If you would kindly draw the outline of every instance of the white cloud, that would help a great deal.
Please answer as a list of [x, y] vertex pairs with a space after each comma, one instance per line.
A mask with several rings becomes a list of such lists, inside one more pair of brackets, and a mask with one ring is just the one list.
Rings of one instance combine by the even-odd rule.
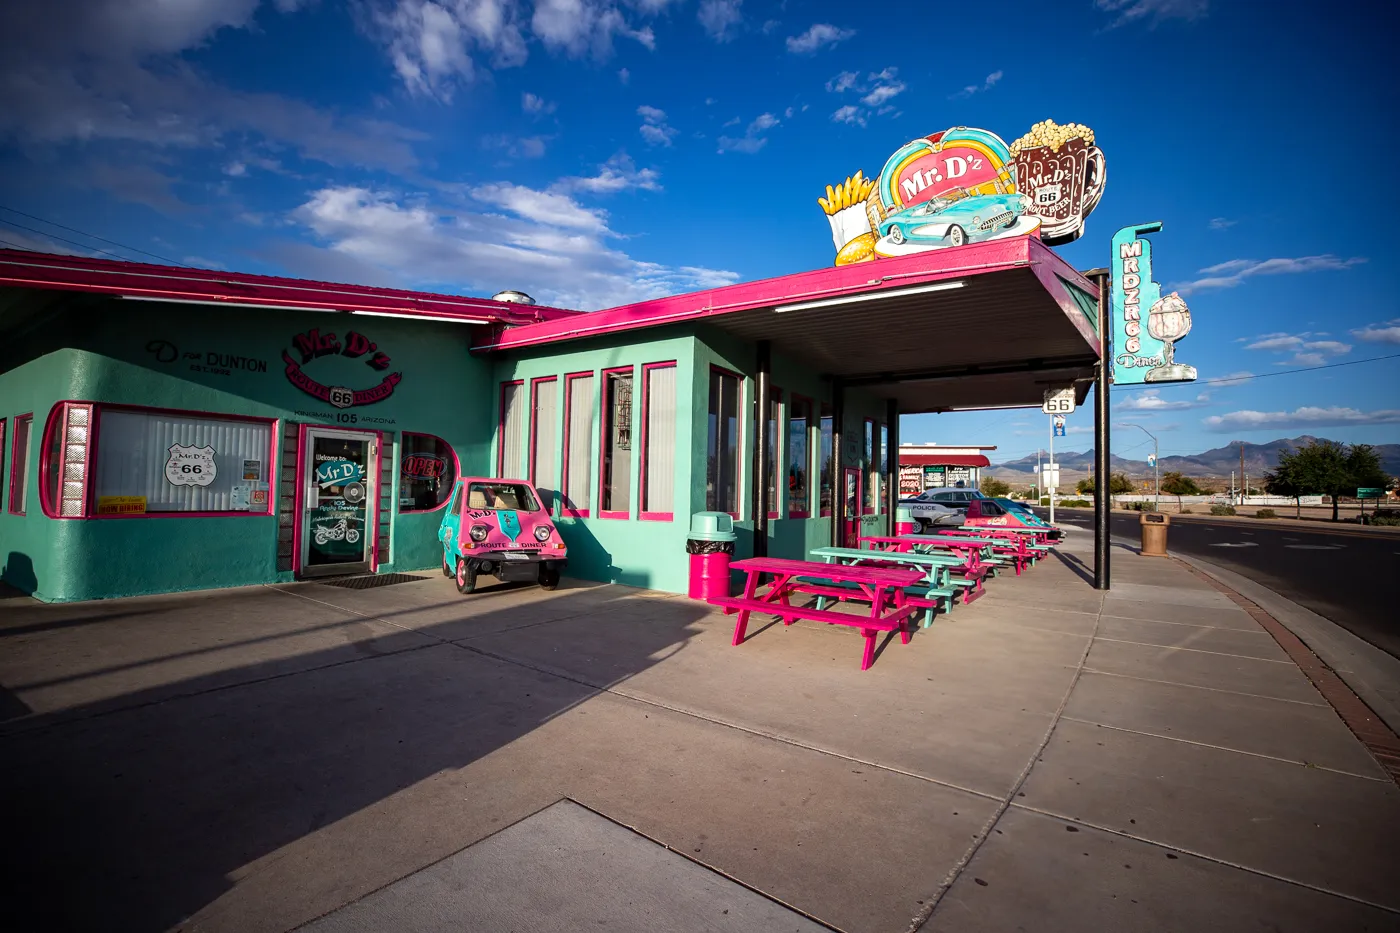
[[1175, 19], [1193, 21], [1206, 15], [1208, 10], [1208, 0], [1096, 0], [1096, 6], [1103, 11], [1119, 15], [1110, 25], [1110, 29], [1140, 21], [1147, 20], [1153, 29], [1164, 20]]
[[772, 113], [765, 112], [753, 120], [746, 129], [744, 136], [740, 137], [721, 136], [718, 142], [718, 152], [722, 154], [728, 151], [751, 154], [757, 152], [765, 146], [768, 140], [762, 134], [774, 127], [778, 126], [780, 122]]
[[557, 108], [557, 103], [545, 101], [542, 97], [526, 91], [522, 96], [522, 108], [525, 113], [536, 115], [552, 114]]
[[1215, 217], [1210, 220], [1208, 224], [1209, 229], [1214, 230], [1224, 230], [1236, 225], [1238, 221], [1221, 217]]
[[997, 70], [987, 76], [985, 80], [984, 89], [989, 89], [994, 86], [1000, 81], [1004, 74], [1002, 70]]
[[566, 196], [495, 182], [470, 190], [471, 197], [500, 210], [488, 213], [465, 206], [454, 209], [386, 192], [357, 187], [322, 188], [292, 214], [292, 219], [326, 245], [288, 244], [278, 252], [280, 260], [301, 270], [333, 271], [338, 278], [414, 287], [469, 288], [486, 295], [504, 287], [524, 290], [546, 304], [590, 310], [697, 289], [731, 284], [738, 279], [734, 273], [698, 267], [671, 267], [634, 259], [606, 244], [617, 235], [607, 228], [603, 212], [587, 210]]
[[741, 8], [743, 0], [701, 0], [697, 15], [697, 19], [708, 36], [723, 43], [733, 38], [732, 30], [742, 22]]
[[1211, 431], [1222, 431], [1269, 429], [1283, 429], [1400, 423], [1400, 410], [1387, 410], [1363, 411], [1347, 407], [1317, 407], [1305, 406], [1290, 412], [1264, 412], [1245, 410], [1205, 418], [1202, 423]]
[[630, 189], [653, 191], [662, 191], [659, 181], [660, 175], [656, 170], [648, 168], [638, 169], [632, 159], [624, 153], [618, 153], [601, 166], [598, 175], [583, 177], [571, 177], [562, 179], [550, 188], [555, 191], [576, 191], [602, 195], [611, 194]]
[[833, 93], [842, 93], [857, 86], [860, 82], [860, 77], [858, 73], [853, 71], [843, 71], [826, 83], [826, 90]]
[[487, 148], [504, 150], [511, 158], [537, 159], [545, 155], [547, 143], [552, 137], [539, 136], [523, 137], [515, 137], [504, 134], [495, 134], [483, 138], [482, 145]]
[[983, 83], [980, 85], [975, 84], [966, 86], [956, 94], [950, 95], [950, 99], [966, 98], [983, 91], [989, 90], [999, 83], [1004, 75], [1004, 71], [998, 70], [986, 76]]
[[240, 161], [233, 161], [224, 167], [224, 173], [232, 177], [243, 177], [247, 175], [247, 165]]
[[797, 54], [810, 54], [827, 47], [831, 47], [855, 35], [855, 30], [842, 29], [830, 24], [819, 23], [813, 25], [804, 33], [799, 36], [789, 36], [786, 40], [786, 46], [789, 52]]
[[372, 10], [370, 31], [385, 45], [396, 73], [410, 92], [450, 101], [457, 82], [470, 82], [475, 75], [474, 55], [480, 55], [496, 68], [520, 66], [528, 56], [519, 21], [519, 9], [513, 0], [396, 0], [378, 5]]
[[1198, 270], [1205, 277], [1178, 285], [1173, 288], [1183, 295], [1210, 288], [1232, 288], [1241, 284], [1248, 278], [1263, 275], [1292, 274], [1320, 271], [1332, 271], [1343, 270], [1368, 261], [1363, 257], [1354, 257], [1343, 259], [1332, 254], [1322, 254], [1295, 258], [1275, 258], [1263, 260], [1234, 259]]
[[667, 124], [665, 111], [648, 105], [643, 105], [637, 108], [637, 114], [643, 118], [644, 124], [639, 127], [639, 131], [648, 144], [652, 146], [660, 145], [669, 147], [674, 136], [679, 132]]
[[871, 75], [872, 80], [879, 79], [879, 81], [870, 92], [862, 98], [862, 102], [869, 107], [879, 107], [903, 92], [907, 88], [904, 83], [895, 79], [894, 73], [896, 69], [888, 68], [879, 75]]
[[547, 48], [576, 57], [590, 55], [602, 61], [613, 53], [613, 40], [616, 35], [634, 40], [649, 49], [654, 49], [654, 35], [650, 27], [633, 28], [616, 7], [598, 0], [537, 0], [531, 22], [531, 30]]
[[1327, 356], [1343, 355], [1353, 350], [1351, 345], [1335, 340], [1320, 340], [1315, 338], [1327, 335], [1323, 333], [1303, 332], [1295, 334], [1282, 332], [1261, 335], [1254, 338], [1240, 338], [1245, 344], [1244, 349], [1271, 352], [1290, 352], [1294, 354], [1291, 358], [1276, 361], [1275, 365], [1320, 366], [1325, 364]]
[[862, 109], [853, 105], [846, 105], [837, 109], [831, 116], [832, 121], [862, 126], [866, 126], [866, 118]]
[[1383, 323], [1368, 325], [1360, 329], [1352, 330], [1351, 334], [1362, 341], [1374, 343], [1381, 343], [1400, 344], [1400, 317]]
[[624, 67], [619, 70], [617, 74], [620, 81], [624, 86], [629, 84], [631, 75], [630, 70]]
[[1114, 409], [1120, 411], [1155, 412], [1183, 410], [1201, 407], [1209, 401], [1208, 395], [1202, 394], [1194, 400], [1181, 399], [1177, 400], [1170, 400], [1162, 398], [1158, 389], [1148, 389], [1128, 395], [1123, 399], [1114, 401]]

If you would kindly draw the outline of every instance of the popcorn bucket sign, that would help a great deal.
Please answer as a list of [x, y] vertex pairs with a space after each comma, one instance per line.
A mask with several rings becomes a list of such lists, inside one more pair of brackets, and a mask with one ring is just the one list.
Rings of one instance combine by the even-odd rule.
[[178, 486], [185, 485], [206, 487], [213, 483], [217, 476], [214, 447], [210, 446], [197, 447], [180, 445], [173, 445], [168, 448], [168, 458], [164, 472], [168, 482]]
[[890, 156], [876, 180], [858, 171], [817, 199], [829, 220], [837, 253], [837, 266], [1015, 236], [1037, 235], [1050, 244], [1066, 243], [1082, 235], [1084, 220], [1101, 199], [1106, 179], [1106, 165], [1102, 152], [1094, 144], [1094, 131], [1080, 124], [1061, 125], [1046, 119], [1009, 146], [997, 133], [961, 125], [909, 142]]

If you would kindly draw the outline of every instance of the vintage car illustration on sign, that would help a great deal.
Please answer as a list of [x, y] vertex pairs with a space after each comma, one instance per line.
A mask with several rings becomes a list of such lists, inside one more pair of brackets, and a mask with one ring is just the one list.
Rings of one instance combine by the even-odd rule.
[[475, 590], [478, 575], [493, 575], [502, 581], [537, 581], [545, 590], [557, 587], [568, 551], [533, 485], [526, 480], [465, 477], [457, 482], [438, 530], [443, 549], [443, 575], [454, 577], [458, 590], [467, 595]]
[[998, 232], [1013, 227], [1029, 205], [1028, 199], [1019, 194], [972, 195], [965, 188], [957, 187], [913, 207], [892, 214], [879, 225], [879, 234], [897, 245], [909, 240], [957, 246], [986, 239]]

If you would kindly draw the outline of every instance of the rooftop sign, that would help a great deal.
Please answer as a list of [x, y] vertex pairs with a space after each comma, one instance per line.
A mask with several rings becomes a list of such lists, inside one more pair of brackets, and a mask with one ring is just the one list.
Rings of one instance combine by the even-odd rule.
[[1175, 292], [1162, 297], [1159, 284], [1152, 279], [1152, 243], [1142, 235], [1160, 231], [1162, 223], [1156, 222], [1122, 228], [1113, 237], [1111, 258], [1113, 345], [1113, 381], [1115, 385], [1196, 381], [1196, 367], [1174, 362], [1174, 343], [1187, 335], [1191, 328], [1191, 315], [1185, 301]]
[[1014, 236], [1037, 235], [1050, 246], [1069, 242], [1082, 235], [1084, 220], [1100, 200], [1106, 181], [1106, 163], [1090, 128], [1079, 124], [1060, 125], [1046, 119], [1008, 146], [1000, 136], [983, 129], [957, 126], [905, 144], [888, 159], [877, 178], [866, 178], [862, 171], [831, 187], [817, 201], [829, 218], [839, 265]]

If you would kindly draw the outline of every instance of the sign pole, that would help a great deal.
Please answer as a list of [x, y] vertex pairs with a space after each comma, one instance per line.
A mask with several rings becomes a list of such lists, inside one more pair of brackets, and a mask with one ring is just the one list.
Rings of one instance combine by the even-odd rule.
[[1049, 499], [1049, 521], [1053, 525], [1055, 521], [1055, 512], [1056, 470], [1054, 454], [1054, 417], [1053, 414], [1050, 418], [1049, 463], [1047, 475], [1051, 478], [1046, 484], [1050, 490]]
[[1099, 590], [1109, 590], [1111, 586], [1110, 506], [1107, 491], [1110, 478], [1110, 461], [1109, 456], [1111, 408], [1109, 394], [1113, 364], [1110, 340], [1114, 324], [1109, 320], [1110, 296], [1110, 272], [1105, 267], [1088, 271], [1085, 276], [1098, 285], [1098, 338], [1099, 362], [1095, 370], [1094, 405], [1095, 458], [1094, 467], [1096, 487], [1094, 521], [1095, 560], [1094, 567], [1094, 587]]

